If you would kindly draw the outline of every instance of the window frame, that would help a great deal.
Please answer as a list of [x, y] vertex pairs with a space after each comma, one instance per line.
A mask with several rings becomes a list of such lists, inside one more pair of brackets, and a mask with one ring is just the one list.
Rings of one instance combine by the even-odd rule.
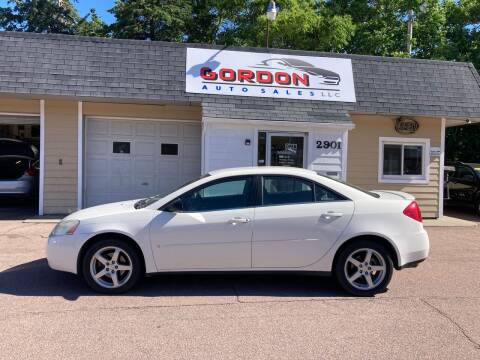
[[[429, 184], [430, 152], [430, 139], [426, 138], [413, 138], [391, 137], [379, 137], [379, 146], [378, 169], [378, 183], [409, 184]], [[404, 146], [415, 145], [423, 147], [422, 156], [422, 175], [408, 175], [403, 174], [404, 166]], [[401, 153], [401, 175], [384, 175], [384, 145], [401, 145], [402, 150]]]
[[237, 179], [251, 178], [251, 190], [247, 200], [247, 206], [245, 207], [225, 208], [212, 210], [192, 211], [188, 211], [182, 210], [177, 213], [203, 213], [208, 212], [223, 211], [243, 209], [252, 208], [256, 206], [256, 175], [235, 175], [214, 180], [202, 184], [179, 195], [158, 209], [159, 211], [163, 211], [179, 199], [183, 197], [191, 194], [202, 189], [203, 188], [215, 185], [219, 183], [230, 181]]
[[[257, 177], [257, 181], [255, 182], [256, 192], [256, 207], [265, 207], [282, 206], [286, 206], [306, 204], [322, 204], [335, 202], [346, 201], [351, 201], [350, 199], [326, 186], [313, 180], [299, 176], [292, 175], [272, 174], [262, 174]], [[269, 204], [265, 205], [263, 201], [263, 192], [264, 178], [267, 177], [285, 177], [297, 179], [310, 183], [312, 187], [313, 193], [313, 202], [298, 202], [294, 203], [274, 204]], [[316, 192], [315, 188], [317, 185], [335, 194], [342, 199], [341, 200], [327, 201], [316, 201]]]

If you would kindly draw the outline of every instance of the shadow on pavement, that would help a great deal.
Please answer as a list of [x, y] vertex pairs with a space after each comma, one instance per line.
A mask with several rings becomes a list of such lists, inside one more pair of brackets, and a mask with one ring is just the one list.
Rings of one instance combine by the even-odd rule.
[[[260, 274], [164, 274], [148, 277], [134, 289], [121, 296], [143, 296], [147, 297], [166, 296], [247, 296], [291, 297], [343, 297], [348, 295], [340, 290], [333, 279], [328, 277], [312, 276], [297, 274]], [[47, 260], [43, 258], [28, 263], [22, 264], [0, 272], [0, 293], [18, 296], [61, 296], [68, 300], [75, 300], [82, 296], [109, 296], [95, 293], [87, 287], [82, 280], [72, 274], [52, 270], [48, 267]]]
[[38, 198], [33, 198], [11, 197], [0, 196], [0, 220], [24, 220], [36, 216], [38, 212]]
[[444, 215], [455, 218], [458, 218], [464, 220], [476, 222], [480, 222], [480, 216], [476, 214], [475, 210], [473, 208], [469, 207], [465, 207], [450, 205], [446, 205], [444, 211]]

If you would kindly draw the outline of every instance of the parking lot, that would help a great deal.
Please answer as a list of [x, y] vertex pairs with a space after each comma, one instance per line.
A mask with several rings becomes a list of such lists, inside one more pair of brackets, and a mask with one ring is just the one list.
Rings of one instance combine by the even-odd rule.
[[431, 241], [431, 257], [416, 269], [407, 269], [396, 273], [388, 291], [374, 298], [363, 299], [347, 296], [329, 278], [277, 275], [164, 275], [147, 279], [131, 293], [114, 297], [96, 295], [74, 276], [50, 270], [45, 259], [45, 242], [53, 223], [27, 223], [17, 220], [0, 221], [0, 358], [41, 358], [56, 359], [73, 358], [232, 359], [246, 358], [267, 359], [310, 359], [329, 358], [368, 359], [373, 358], [480, 359], [480, 227], [437, 227], [428, 229]]

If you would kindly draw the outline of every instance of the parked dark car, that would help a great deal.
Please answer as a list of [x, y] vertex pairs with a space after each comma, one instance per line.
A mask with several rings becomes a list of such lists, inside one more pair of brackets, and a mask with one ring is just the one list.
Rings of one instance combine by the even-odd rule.
[[35, 146], [20, 140], [0, 138], [0, 196], [28, 196], [35, 195], [38, 184], [38, 150]]
[[480, 163], [468, 163], [456, 162], [458, 163], [446, 164], [446, 166], [455, 168], [447, 174], [446, 179], [445, 196], [445, 203], [451, 205], [473, 207], [480, 217]]

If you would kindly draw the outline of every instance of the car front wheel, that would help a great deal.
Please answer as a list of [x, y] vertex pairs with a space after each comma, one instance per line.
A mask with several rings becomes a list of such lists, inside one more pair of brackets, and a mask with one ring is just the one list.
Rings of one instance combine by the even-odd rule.
[[339, 255], [335, 264], [335, 275], [340, 285], [348, 292], [356, 296], [372, 296], [378, 293], [385, 291], [392, 277], [393, 271], [393, 263], [390, 255], [384, 246], [373, 241], [367, 240], [362, 240], [353, 243], [344, 248]]
[[117, 294], [125, 292], [129, 290], [138, 283], [142, 275], [142, 264], [137, 250], [125, 242], [118, 240], [109, 240], [105, 239], [97, 242], [88, 248], [83, 259], [82, 268], [83, 276], [86, 282], [93, 290], [108, 294]]

